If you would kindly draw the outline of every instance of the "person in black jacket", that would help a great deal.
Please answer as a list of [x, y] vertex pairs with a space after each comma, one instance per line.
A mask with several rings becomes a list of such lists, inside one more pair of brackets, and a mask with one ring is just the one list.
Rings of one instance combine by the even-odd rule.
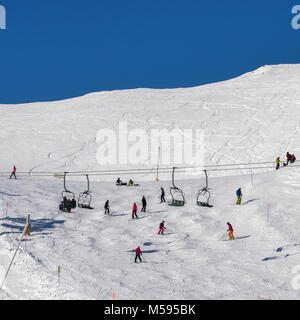
[[166, 202], [165, 197], [165, 192], [163, 188], [161, 186], [161, 203], [164, 202]]
[[142, 201], [142, 207], [141, 212], [146, 212], [146, 208], [147, 204], [145, 197], [146, 196], [143, 196]]
[[164, 230], [166, 229], [164, 225], [165, 221], [162, 221], [159, 226], [159, 229], [158, 234], [163, 234]]
[[107, 200], [104, 206], [105, 210], [105, 214], [110, 214], [109, 205], [109, 200]]

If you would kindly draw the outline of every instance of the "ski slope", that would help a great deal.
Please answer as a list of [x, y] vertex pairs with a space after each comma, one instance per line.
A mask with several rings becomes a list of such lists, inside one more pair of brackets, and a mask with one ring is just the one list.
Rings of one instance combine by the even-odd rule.
[[[298, 168], [289, 166], [278, 171], [266, 169], [253, 172], [253, 185], [250, 172], [245, 170], [210, 174], [209, 185], [212, 190], [212, 208], [201, 208], [195, 205], [197, 192], [205, 183], [203, 176], [175, 181], [184, 190], [187, 203], [183, 208], [177, 208], [159, 203], [160, 187], [164, 187], [168, 196], [171, 176], [163, 175], [160, 182], [154, 181], [156, 174], [132, 177], [141, 186], [132, 188], [114, 186], [116, 177], [91, 177], [90, 187], [94, 196], [94, 210], [78, 209], [72, 214], [58, 213], [59, 196], [63, 188], [63, 180], [52, 177], [38, 177], [33, 174], [39, 172], [118, 169], [119, 165], [104, 167], [98, 164], [96, 156], [99, 145], [96, 140], [98, 129], [117, 130], [119, 121], [128, 121], [129, 128], [143, 128], [148, 132], [153, 128], [203, 129], [205, 133], [205, 165], [251, 162], [274, 161], [278, 155], [283, 159], [286, 151], [299, 155], [299, 142], [300, 65], [280, 65], [263, 67], [232, 80], [193, 88], [160, 90], [142, 89], [95, 93], [64, 101], [15, 105], [1, 105], [0, 132], [0, 156], [1, 172], [10, 172], [14, 163], [19, 171], [33, 173], [16, 180], [7, 180], [9, 174], [1, 173], [0, 186], [1, 211], [0, 240], [0, 275], [2, 279], [21, 235], [27, 214], [31, 214], [32, 234], [22, 244], [0, 295], [0, 299], [112, 299], [114, 292], [116, 299], [256, 299], [260, 297], [271, 299], [299, 299], [300, 293], [295, 286], [293, 268], [299, 264], [300, 242], [298, 197], [300, 186]], [[148, 201], [148, 213], [138, 213], [143, 219], [130, 222], [132, 203], [137, 202], [140, 211], [142, 195]], [[67, 188], [77, 194], [86, 188], [84, 178], [69, 178]], [[146, 263], [134, 264], [131, 250], [140, 244]], [[226, 227], [227, 220], [232, 223], [237, 240], [227, 241]], [[235, 189], [242, 186], [243, 206], [235, 206]], [[166, 236], [157, 236], [158, 226], [162, 219], [166, 221]], [[113, 216], [104, 216], [103, 205], [109, 198]], [[138, 167], [151, 167], [149, 160]], [[57, 266], [62, 268], [59, 285]], [[4, 213], [8, 202], [8, 216]], [[128, 164], [129, 169], [135, 166]]]

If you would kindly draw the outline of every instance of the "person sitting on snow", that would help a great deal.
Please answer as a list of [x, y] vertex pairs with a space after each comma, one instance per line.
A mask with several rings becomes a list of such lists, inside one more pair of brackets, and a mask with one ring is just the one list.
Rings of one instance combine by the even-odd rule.
[[128, 183], [129, 186], [132, 186], [134, 183], [132, 179], [130, 179]]
[[291, 163], [291, 154], [288, 152], [287, 152], [286, 157], [287, 161], [286, 164], [287, 166], [290, 161]]
[[291, 156], [290, 162], [293, 163], [296, 161], [296, 158], [293, 153]]
[[277, 171], [280, 167], [280, 157], [277, 157], [275, 161], [276, 163], [276, 169]]

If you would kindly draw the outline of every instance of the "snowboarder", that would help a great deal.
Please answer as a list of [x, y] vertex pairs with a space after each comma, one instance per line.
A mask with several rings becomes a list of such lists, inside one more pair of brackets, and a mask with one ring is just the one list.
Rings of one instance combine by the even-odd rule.
[[147, 203], [145, 197], [146, 196], [143, 196], [142, 201], [142, 207], [141, 212], [142, 212], [146, 213], [146, 209]]
[[229, 237], [232, 241], [234, 239], [233, 230], [234, 232], [232, 225], [228, 222], [227, 221], [228, 228], [227, 232], [228, 232]]
[[164, 230], [166, 229], [164, 225], [165, 221], [162, 221], [159, 226], [159, 229], [158, 234], [163, 234]]
[[132, 213], [132, 219], [133, 219], [137, 218], [138, 220], [137, 211], [137, 207], [136, 203], [133, 204]]
[[164, 188], [161, 187], [161, 203], [164, 202], [166, 202], [165, 197], [165, 193]]
[[9, 179], [13, 178], [12, 177], [13, 175], [15, 179], [17, 179], [16, 176], [16, 168], [17, 167], [13, 166], [13, 170], [11, 174]]
[[240, 205], [241, 204], [242, 196], [241, 188], [239, 188], [236, 192], [237, 199], [236, 204], [236, 205]]
[[128, 183], [128, 186], [133, 186], [134, 184], [133, 180], [131, 178]]
[[280, 157], [277, 157], [275, 161], [276, 163], [276, 169], [277, 171], [280, 167]]
[[109, 200], [107, 200], [104, 206], [105, 210], [105, 214], [110, 214], [109, 205]]
[[140, 247], [139, 245], [136, 249], [132, 250], [132, 251], [136, 253], [135, 259], [135, 263], [137, 263], [137, 258], [139, 258], [140, 262], [142, 262], [141, 258], [142, 252], [140, 248]]

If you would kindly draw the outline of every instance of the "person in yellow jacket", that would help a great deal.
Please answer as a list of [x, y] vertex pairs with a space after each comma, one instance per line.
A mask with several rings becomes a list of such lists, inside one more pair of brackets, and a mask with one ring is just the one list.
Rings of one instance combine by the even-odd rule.
[[280, 167], [280, 157], [277, 157], [275, 161], [276, 163], [276, 169], [277, 171]]
[[30, 223], [29, 223], [27, 228], [25, 232], [25, 236], [26, 235], [28, 234], [30, 237], [30, 230], [31, 226]]
[[31, 227], [30, 220], [30, 215], [28, 215], [26, 221], [27, 228], [26, 229], [24, 235], [27, 235], [27, 233], [30, 237], [30, 231]]

